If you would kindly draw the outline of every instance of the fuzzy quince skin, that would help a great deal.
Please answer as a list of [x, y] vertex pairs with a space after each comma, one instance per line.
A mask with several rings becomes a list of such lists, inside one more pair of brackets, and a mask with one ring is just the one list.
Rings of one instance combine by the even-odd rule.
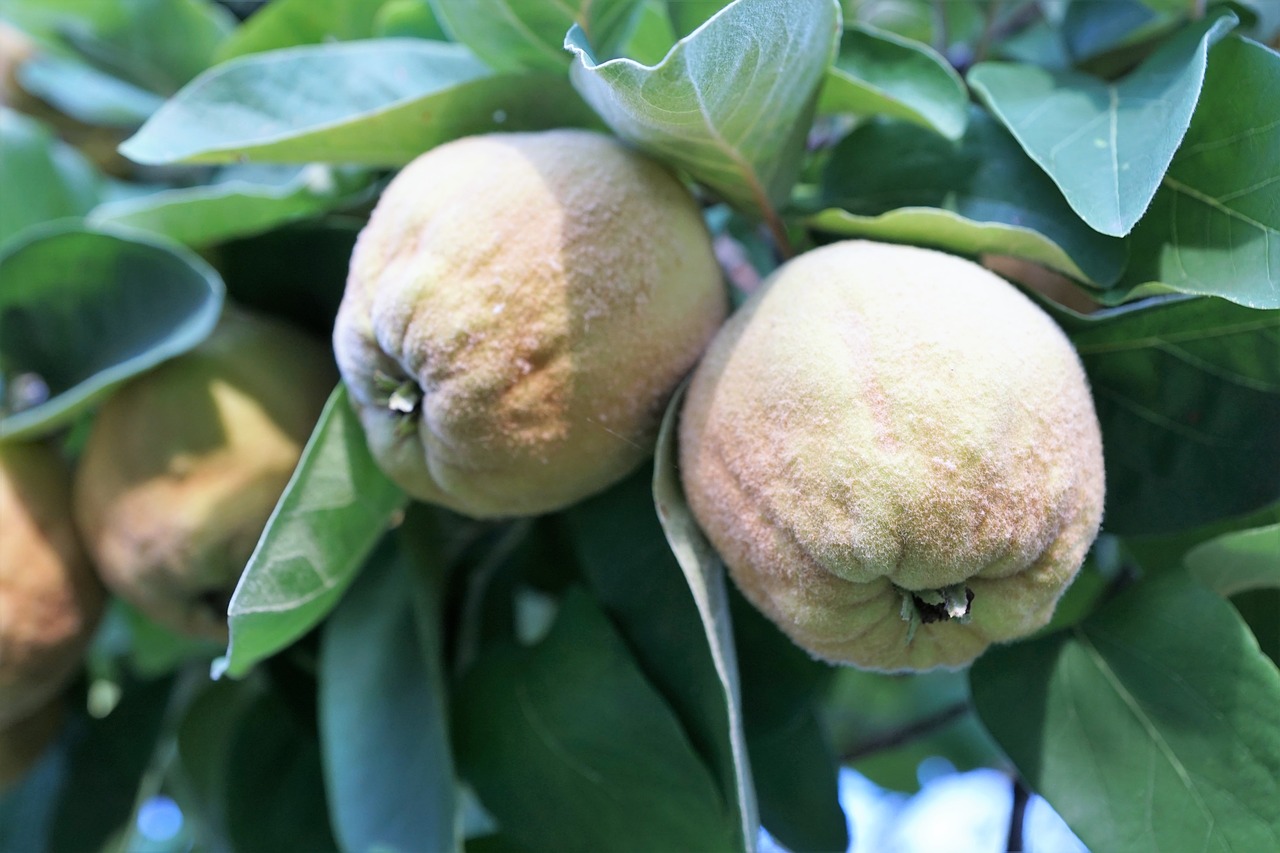
[[96, 416], [77, 471], [74, 496], [76, 522], [106, 584], [113, 592], [162, 625], [186, 635], [226, 641], [226, 604], [295, 466], [336, 378], [324, 344], [280, 321], [229, 308], [212, 335], [192, 351], [166, 362], [114, 393]]
[[1016, 288], [970, 261], [919, 248], [850, 241], [814, 250], [785, 264], [722, 329], [695, 374], [681, 413], [679, 463], [690, 507], [745, 596], [815, 657], [874, 670], [897, 671], [964, 666], [992, 643], [1024, 636], [1045, 625], [1097, 533], [1103, 509], [1104, 482], [1100, 432], [1087, 382], [1075, 350], [1055, 323]]
[[529, 515], [556, 510], [603, 489], [635, 469], [651, 452], [662, 411], [677, 383], [693, 365], [728, 311], [726, 293], [699, 208], [684, 187], [663, 168], [601, 134], [575, 130], [468, 137], [431, 150], [406, 167], [388, 187], [356, 245], [334, 335], [336, 358], [366, 431], [371, 452], [385, 472], [414, 497], [478, 517]]
[[32, 713], [60, 691], [75, 672], [100, 617], [105, 596], [76, 535], [71, 513], [70, 471], [57, 452], [47, 445], [31, 443], [0, 444], [0, 729]]

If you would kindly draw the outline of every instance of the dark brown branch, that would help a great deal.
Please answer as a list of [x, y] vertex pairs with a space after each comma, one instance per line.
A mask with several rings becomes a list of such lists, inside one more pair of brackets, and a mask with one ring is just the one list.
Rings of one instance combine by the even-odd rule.
[[841, 756], [841, 761], [846, 764], [853, 763], [880, 752], [905, 744], [943, 728], [967, 714], [972, 709], [966, 700], [949, 706], [934, 714], [923, 718], [901, 728], [870, 739], [853, 747]]
[[1013, 796], [1012, 809], [1010, 817], [1006, 848], [1009, 853], [1020, 853], [1024, 850], [1023, 831], [1026, 809], [1030, 799], [1031, 793], [1019, 775], [1015, 774], [1012, 779]]

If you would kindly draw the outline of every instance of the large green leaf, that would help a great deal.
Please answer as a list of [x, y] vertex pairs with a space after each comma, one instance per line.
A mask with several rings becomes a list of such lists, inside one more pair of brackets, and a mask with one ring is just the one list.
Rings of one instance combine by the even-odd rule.
[[[0, 420], [0, 439], [38, 436], [65, 424], [124, 381], [198, 344], [213, 329], [221, 310], [224, 284], [203, 260], [177, 245], [137, 232], [87, 228], [77, 223], [54, 223], [31, 230], [8, 244], [0, 260], [0, 387]], [[29, 397], [21, 388], [33, 389]]]
[[88, 216], [90, 223], [105, 225], [115, 224], [158, 233], [183, 244], [196, 248], [266, 231], [292, 221], [317, 215], [352, 199], [369, 186], [370, 176], [366, 170], [357, 168], [337, 168], [315, 164], [302, 168], [274, 167], [228, 167], [210, 184], [165, 190], [99, 205]]
[[235, 850], [287, 853], [326, 853], [337, 849], [332, 835], [323, 786], [320, 748], [310, 718], [300, 718], [279, 690], [257, 696], [242, 714], [228, 745], [227, 787], [225, 797], [227, 829]]
[[1150, 204], [1190, 122], [1203, 84], [1209, 48], [1239, 22], [1234, 13], [1224, 12], [1194, 24], [1169, 41], [1124, 79], [1113, 83], [1074, 71], [1049, 71], [1025, 64], [981, 63], [968, 73], [969, 84], [1031, 157], [1051, 177], [1073, 209], [1095, 230], [1118, 237], [1129, 233]]
[[922, 43], [870, 27], [854, 24], [845, 28], [836, 62], [828, 73], [817, 108], [819, 114], [848, 113], [865, 116], [881, 115], [913, 122], [934, 130], [950, 139], [958, 139], [963, 133], [967, 119], [968, 93], [961, 79], [944, 58]]
[[563, 71], [572, 59], [564, 48], [565, 33], [574, 25], [581, 27], [595, 45], [610, 55], [628, 27], [639, 0], [490, 0], [481, 4], [470, 0], [429, 0], [438, 18], [454, 40], [466, 45], [492, 68], [502, 71], [536, 70]]
[[1058, 313], [1088, 372], [1102, 429], [1107, 471], [1107, 501], [1103, 526], [1111, 532], [1125, 534], [1160, 533], [1198, 525], [1262, 507], [1280, 498], [1280, 325], [1280, 311], [1256, 312], [1216, 298], [1174, 298], [1096, 313], [1088, 318]]
[[[672, 555], [654, 511], [650, 472], [647, 468], [617, 486], [569, 510], [565, 517], [576, 552], [595, 596], [617, 623], [636, 654], [638, 665], [675, 711], [696, 751], [713, 770], [723, 799], [730, 804], [740, 802], [739, 783], [745, 768], [746, 753], [731, 720], [741, 715], [737, 696], [725, 690], [714, 649], [709, 646], [699, 611], [678, 563]], [[620, 552], [619, 542], [628, 543]]]
[[209, 0], [27, 0], [1, 0], [0, 14], [37, 36], [55, 44], [65, 43], [100, 69], [151, 92], [169, 94], [213, 63], [215, 50], [233, 28], [236, 20], [225, 8]]
[[696, 605], [725, 704], [723, 724], [731, 751], [727, 757], [720, 749], [721, 778], [727, 777], [725, 762], [731, 757], [736, 799], [740, 816], [742, 835], [749, 851], [755, 848], [759, 819], [744, 724], [740, 678], [724, 569], [712, 546], [704, 536], [686, 502], [677, 467], [677, 428], [679, 413], [687, 385], [683, 385], [673, 396], [664, 415], [655, 452], [652, 492], [654, 505], [671, 553], [675, 556]]
[[100, 178], [90, 164], [73, 148], [60, 141], [38, 121], [0, 105], [0, 184], [4, 189], [0, 197], [0, 245], [28, 226], [59, 218], [80, 216], [86, 213], [99, 201]]
[[349, 402], [345, 386], [340, 384], [328, 401], [296, 469], [272, 515], [231, 599], [228, 610], [230, 641], [226, 657], [214, 664], [215, 675], [243, 676], [256, 663], [288, 646], [323, 619], [340, 599], [391, 520], [407, 500], [401, 491], [383, 474], [369, 454], [359, 421]]
[[1186, 555], [1185, 563], [1192, 575], [1221, 594], [1228, 596], [1253, 589], [1280, 588], [1280, 523], [1267, 526], [1229, 533], [1197, 546]]
[[1280, 100], [1273, 96], [1280, 86], [1280, 54], [1253, 42], [1231, 36], [1212, 50], [1202, 95], [1190, 127], [1149, 210], [1132, 235], [1132, 262], [1123, 282], [1129, 288], [1156, 281], [1185, 292], [1219, 295], [1244, 305], [1261, 308], [1280, 308], [1280, 186], [1274, 152], [1280, 149]]
[[794, 852], [848, 850], [848, 823], [838, 800], [837, 757], [817, 714], [819, 693], [836, 669], [815, 659], [795, 644], [731, 587], [729, 599], [740, 670], [744, 727], [762, 824], [785, 848]]
[[622, 847], [638, 850], [729, 850], [743, 844], [708, 771], [691, 746], [673, 712], [641, 674], [622, 640], [589, 596], [575, 588], [565, 597], [549, 634], [533, 648], [494, 646], [478, 660], [459, 686], [455, 703], [455, 740], [462, 771], [506, 833], [532, 850], [597, 851]]
[[562, 76], [541, 74], [495, 74], [462, 46], [416, 39], [381, 39], [357, 42], [302, 46], [234, 59], [203, 74], [169, 101], [119, 150], [139, 163], [307, 162], [312, 161], [395, 166], [405, 164], [428, 148], [457, 137], [487, 132], [524, 130], [591, 123], [590, 113]]
[[785, 202], [798, 172], [818, 90], [837, 47], [841, 11], [834, 0], [736, 0], [673, 48], [659, 64], [650, 67], [622, 58], [599, 63], [581, 27], [572, 28], [564, 44], [576, 54], [570, 75], [579, 92], [619, 136], [700, 181], [743, 210], [768, 215]]
[[49, 838], [42, 849], [48, 853], [80, 853], [87, 850], [100, 850], [127, 825], [136, 804], [137, 793], [157, 752], [168, 704], [172, 701], [173, 680], [163, 679], [151, 682], [128, 682], [124, 684], [120, 700], [103, 719], [78, 718], [82, 729], [67, 758], [57, 805], [49, 830]]
[[386, 0], [273, 0], [240, 25], [219, 47], [216, 57], [220, 63], [239, 56], [299, 45], [362, 39], [373, 36], [376, 16]]
[[1047, 176], [1030, 161], [1009, 134], [982, 109], [973, 107], [964, 136], [955, 144], [924, 128], [906, 122], [879, 120], [859, 126], [835, 148], [823, 177], [822, 202], [828, 208], [808, 219], [816, 229], [839, 234], [931, 246], [971, 255], [987, 252], [1028, 258], [1068, 274], [1104, 286], [1114, 283], [1123, 269], [1125, 254], [1123, 242], [1099, 234], [1080, 221]]
[[975, 663], [970, 675], [977, 712], [1033, 790], [1043, 794], [1094, 853], [1169, 853], [1276, 849], [1280, 841], [1280, 672], [1261, 654], [1256, 641], [1229, 603], [1179, 573], [1137, 584], [1071, 630], [1011, 646], [993, 648]]
[[163, 102], [163, 97], [106, 73], [81, 60], [51, 53], [38, 55], [18, 68], [18, 76], [23, 88], [52, 105], [59, 111], [87, 124], [124, 128], [138, 128]]
[[[414, 565], [413, 556], [398, 541], [387, 540], [324, 626], [320, 651], [319, 716], [329, 801], [336, 833], [345, 850], [458, 851], [462, 845], [455, 826], [456, 794], [446, 712], [447, 700], [441, 656], [441, 599], [445, 574], [438, 550], [424, 556], [432, 565]], [[429, 511], [417, 511], [406, 522], [415, 529], [434, 524]]]

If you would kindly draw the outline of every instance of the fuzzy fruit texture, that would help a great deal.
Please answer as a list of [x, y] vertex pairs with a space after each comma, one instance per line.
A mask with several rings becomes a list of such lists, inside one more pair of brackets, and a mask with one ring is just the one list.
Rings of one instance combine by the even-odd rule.
[[76, 536], [71, 516], [70, 472], [55, 450], [42, 444], [0, 444], [0, 729], [30, 714], [57, 694], [75, 672], [100, 617], [105, 597]]
[[229, 308], [212, 335], [198, 347], [139, 377], [114, 394], [97, 414], [77, 471], [74, 494], [75, 520], [107, 586], [158, 623], [181, 633], [226, 641], [226, 604], [297, 461], [336, 378], [323, 344], [281, 322]]
[[1046, 624], [1099, 529], [1105, 489], [1100, 431], [1084, 373], [1070, 342], [1048, 316], [1012, 286], [970, 261], [919, 248], [850, 241], [816, 249], [784, 265], [723, 328], [694, 376], [681, 414], [679, 462], [689, 506], [746, 596], [798, 644], [819, 658], [883, 672], [966, 666], [990, 644], [1026, 635]]
[[478, 517], [530, 515], [560, 509], [623, 478], [651, 453], [662, 411], [675, 386], [694, 363], [727, 313], [727, 298], [699, 208], [684, 187], [661, 167], [600, 134], [573, 129], [546, 132], [468, 137], [433, 149], [412, 162], [390, 183], [356, 245], [333, 339], [338, 363], [364, 426], [371, 452], [388, 475], [414, 497]]

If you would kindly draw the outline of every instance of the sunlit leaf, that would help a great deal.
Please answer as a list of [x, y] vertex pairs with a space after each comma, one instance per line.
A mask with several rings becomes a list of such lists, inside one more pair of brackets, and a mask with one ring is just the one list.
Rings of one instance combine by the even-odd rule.
[[120, 150], [124, 155], [140, 163], [315, 162], [403, 165], [430, 147], [461, 136], [486, 132], [525, 130], [591, 123], [590, 113], [562, 76], [539, 74], [496, 74], [460, 45], [412, 39], [381, 39], [356, 42], [294, 47], [234, 59], [203, 74], [166, 103]]
[[230, 641], [226, 657], [215, 664], [215, 673], [241, 677], [258, 662], [288, 646], [324, 618], [342, 597], [395, 513], [403, 507], [406, 497], [380, 470], [370, 455], [358, 420], [349, 403], [345, 387], [341, 384], [329, 399], [290, 482], [283, 493], [238, 584], [228, 608]]
[[1184, 292], [1218, 295], [1255, 308], [1280, 308], [1280, 181], [1274, 152], [1280, 149], [1280, 100], [1272, 96], [1280, 85], [1280, 54], [1248, 40], [1230, 37], [1212, 49], [1202, 96], [1188, 131], [1149, 210], [1132, 235], [1132, 262], [1123, 283], [1128, 288], [1155, 281]]
[[575, 25], [564, 43], [576, 55], [570, 71], [574, 86], [613, 130], [630, 143], [694, 177], [743, 210], [762, 214], [784, 203], [797, 174], [819, 86], [836, 49], [840, 24], [839, 3], [822, 0], [737, 0], [678, 43], [657, 66], [648, 67], [623, 57], [599, 63], [585, 32]]
[[973, 696], [978, 713], [1034, 791], [1043, 794], [1091, 850], [1161, 853], [1272, 849], [1280, 835], [1280, 671], [1261, 654], [1253, 636], [1229, 603], [1179, 573], [1137, 584], [1072, 630], [987, 652], [971, 669]]
[[1203, 84], [1209, 49], [1239, 21], [1233, 13], [1225, 12], [1195, 24], [1171, 39], [1135, 70], [1118, 82], [1105, 81], [1079, 72], [1043, 70], [1027, 64], [981, 63], [968, 73], [969, 84], [1034, 161], [1051, 177], [1075, 212], [1097, 231], [1114, 236], [1127, 235], [1148, 207], [1188, 127]]

